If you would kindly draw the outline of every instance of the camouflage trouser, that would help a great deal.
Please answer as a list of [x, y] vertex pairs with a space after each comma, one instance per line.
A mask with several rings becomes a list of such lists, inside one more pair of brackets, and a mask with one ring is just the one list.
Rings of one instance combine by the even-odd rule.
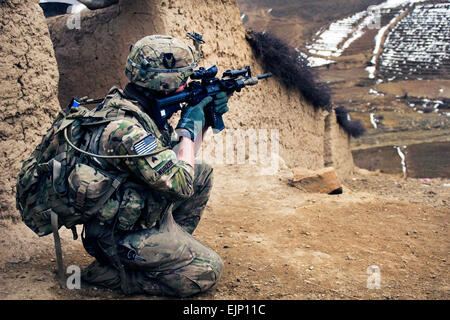
[[202, 214], [209, 199], [210, 194], [213, 182], [213, 169], [208, 165], [203, 163], [201, 164], [197, 164], [195, 168], [194, 187], [194, 195], [187, 200], [175, 202], [173, 210], [173, 217], [177, 223], [186, 231], [191, 234], [194, 232], [201, 218]]
[[[196, 165], [194, 184], [195, 193], [191, 198], [174, 204], [165, 214], [161, 221], [156, 227], [127, 233], [116, 238], [121, 262], [125, 267], [129, 293], [144, 293], [152, 295], [167, 295], [184, 297], [208, 290], [219, 280], [223, 267], [223, 263], [219, 255], [194, 238], [191, 234], [198, 224], [209, 197], [212, 184], [212, 168], [205, 164]], [[119, 271], [110, 264], [108, 260], [94, 254], [98, 260], [83, 271], [82, 277], [84, 281], [114, 289], [123, 288]], [[94, 222], [85, 226], [86, 238], [94, 235], [100, 239], [110, 239], [105, 226]], [[97, 241], [100, 247], [107, 247], [106, 241]], [[85, 244], [86, 249], [92, 254], [87, 246]]]

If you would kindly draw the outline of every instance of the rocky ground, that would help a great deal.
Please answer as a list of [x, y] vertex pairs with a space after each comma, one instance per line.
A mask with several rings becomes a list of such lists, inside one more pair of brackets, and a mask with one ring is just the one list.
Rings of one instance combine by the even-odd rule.
[[[205, 294], [198, 295], [195, 299], [450, 299], [448, 220], [450, 197], [450, 179], [403, 179], [398, 176], [358, 170], [355, 175], [344, 180], [344, 193], [340, 195], [308, 194], [288, 185], [291, 171], [285, 170], [276, 175], [266, 177], [258, 168], [247, 166], [216, 167], [213, 193], [202, 220], [194, 235], [221, 255], [226, 267], [218, 285]], [[0, 299], [108, 299], [127, 298], [119, 293], [99, 288], [84, 287], [80, 290], [60, 289], [56, 281], [53, 242], [52, 236], [40, 239], [22, 224], [5, 224], [0, 235]], [[84, 267], [93, 260], [84, 252], [80, 240], [72, 241], [70, 231], [66, 230], [62, 234], [66, 265], [73, 264]], [[367, 289], [368, 266], [379, 266], [381, 278], [380, 289]], [[129, 299], [161, 299], [156, 297], [134, 296]]]

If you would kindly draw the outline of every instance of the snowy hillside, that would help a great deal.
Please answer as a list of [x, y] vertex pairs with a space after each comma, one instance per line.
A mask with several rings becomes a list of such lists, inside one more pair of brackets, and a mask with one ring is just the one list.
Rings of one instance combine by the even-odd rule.
[[[425, 0], [389, 0], [377, 5], [368, 7], [367, 10], [359, 12], [349, 17], [334, 22], [325, 30], [318, 33], [312, 43], [306, 46], [308, 53], [312, 56], [319, 56], [322, 58], [321, 63], [314, 63], [316, 60], [311, 57], [310, 62], [311, 66], [318, 66], [334, 62], [329, 58], [341, 56], [344, 51], [355, 41], [364, 35], [367, 30], [372, 29], [380, 29], [379, 34], [385, 31], [388, 25], [384, 26], [380, 25], [382, 15], [390, 13], [395, 8], [400, 8], [408, 6], [418, 2], [422, 2]], [[397, 14], [398, 15], [404, 11], [400, 10]], [[378, 34], [377, 38], [382, 38]]]
[[436, 77], [443, 78], [450, 78], [450, 2], [440, 4], [420, 5], [398, 23], [388, 35], [383, 46], [383, 51], [377, 64], [378, 77], [391, 80], [396, 79], [417, 79], [432, 78]]

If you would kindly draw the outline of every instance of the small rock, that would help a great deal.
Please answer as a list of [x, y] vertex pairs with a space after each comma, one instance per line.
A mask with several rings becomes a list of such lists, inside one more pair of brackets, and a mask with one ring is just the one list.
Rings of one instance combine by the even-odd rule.
[[223, 248], [231, 248], [227, 245], [224, 245]]
[[311, 248], [311, 246], [309, 245], [305, 245], [305, 248]]
[[314, 268], [315, 267], [311, 266], [310, 265], [309, 270], [313, 270]]
[[293, 172], [293, 178], [290, 182], [291, 185], [306, 192], [316, 193], [338, 194], [342, 193], [342, 186], [333, 167], [329, 167], [314, 171], [313, 171], [302, 168], [295, 168]]

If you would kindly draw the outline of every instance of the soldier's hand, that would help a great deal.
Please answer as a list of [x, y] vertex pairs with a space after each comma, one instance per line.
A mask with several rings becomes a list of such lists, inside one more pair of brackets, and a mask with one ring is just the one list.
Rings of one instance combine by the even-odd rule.
[[178, 131], [179, 135], [188, 137], [195, 142], [195, 138], [199, 132], [201, 132], [205, 125], [204, 107], [210, 103], [214, 99], [207, 95], [201, 102], [194, 106], [189, 106], [184, 108], [181, 114], [181, 117], [176, 128]]
[[227, 93], [223, 91], [220, 92], [215, 95], [215, 96], [213, 104], [214, 104], [214, 112], [217, 113], [222, 114], [226, 113], [229, 109], [229, 107], [227, 105], [228, 101], [231, 96], [232, 95], [227, 95]]

